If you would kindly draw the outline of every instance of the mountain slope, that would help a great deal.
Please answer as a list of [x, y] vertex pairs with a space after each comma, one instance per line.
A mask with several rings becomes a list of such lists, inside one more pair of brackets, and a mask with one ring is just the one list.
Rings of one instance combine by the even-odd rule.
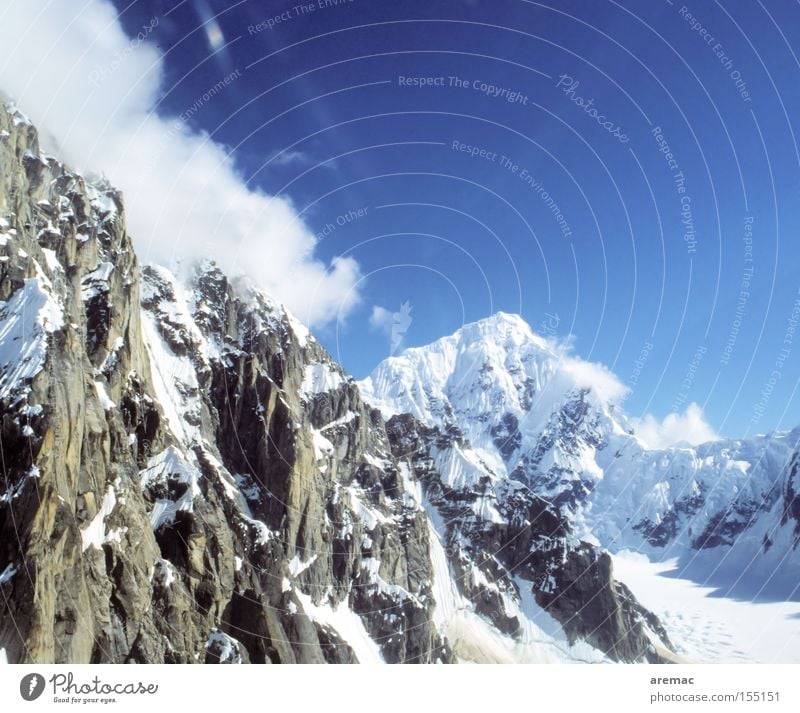
[[102, 180], [86, 179], [40, 151], [36, 131], [14, 107], [0, 107], [0, 562], [0, 659], [15, 662], [245, 662], [674, 661], [671, 633], [614, 574], [612, 554], [631, 546], [655, 555], [690, 557], [729, 551], [736, 570], [752, 554], [749, 582], [778, 561], [793, 560], [799, 520], [796, 433], [654, 453], [638, 440], [614, 401], [615, 383], [606, 370], [571, 357], [514, 316], [501, 313], [428, 346], [388, 360], [363, 384], [356, 384], [287, 310], [247, 281], [227, 277], [210, 261], [177, 270], [139, 265], [126, 227], [123, 197]]
[[800, 527], [796, 514], [797, 447], [800, 429], [741, 440], [723, 440], [692, 447], [684, 445], [660, 450], [647, 449], [614, 399], [604, 368], [572, 358], [553, 343], [533, 333], [520, 317], [500, 313], [429, 345], [386, 360], [360, 386], [366, 398], [386, 414], [411, 413], [420, 423], [443, 430], [457, 428], [469, 444], [457, 466], [447, 468], [451, 485], [467, 486], [486, 476], [495, 481], [518, 481], [559, 508], [577, 531], [591, 531], [610, 547], [634, 546], [655, 554], [673, 554], [730, 545], [758, 531], [763, 551], [769, 551], [777, 540], [794, 552]]
[[408, 458], [444, 526], [451, 568], [463, 595], [500, 630], [513, 635], [524, 628], [519, 611], [524, 601], [544, 609], [561, 624], [571, 644], [583, 640], [615, 660], [661, 660], [672, 645], [657, 619], [639, 605], [629, 590], [613, 578], [610, 557], [590, 540], [581, 540], [580, 507], [601, 474], [594, 461], [594, 453], [606, 446], [609, 437], [625, 435], [624, 422], [589, 384], [609, 382], [608, 375], [598, 368], [587, 369], [537, 335], [517, 316], [500, 313], [422, 348], [409, 350], [384, 362], [360, 385], [367, 399], [392, 417], [387, 425], [396, 458]]
[[0, 619], [0, 650], [9, 662], [251, 662], [449, 661], [451, 656], [430, 618], [433, 606], [427, 518], [389, 450], [382, 420], [362, 403], [355, 385], [290, 314], [249, 285], [234, 286], [209, 263], [180, 279], [162, 268], [139, 268], [126, 228], [121, 196], [101, 182], [90, 182], [39, 151], [36, 130], [12, 107], [0, 109], [0, 391], [3, 473], [0, 494], [0, 581], [4, 601]]
[[[177, 275], [160, 266], [139, 267], [127, 229], [122, 196], [100, 180], [88, 180], [40, 151], [36, 131], [17, 110], [0, 109], [0, 399], [3, 475], [0, 493], [0, 575], [0, 659], [15, 662], [376, 662], [605, 660], [604, 653], [563, 632], [548, 614], [515, 592], [493, 593], [479, 602], [461, 592], [447, 563], [445, 531], [421, 489], [416, 466], [406, 454], [396, 457], [381, 414], [363, 402], [358, 388], [291, 313], [249, 284], [231, 281], [209, 261]], [[639, 659], [640, 651], [622, 651], [617, 658]], [[507, 626], [509, 611], [517, 623], [516, 631]]]
[[657, 561], [675, 560], [680, 574], [717, 587], [722, 594], [796, 600], [799, 533], [797, 487], [800, 431], [659, 450], [648, 450], [614, 400], [619, 394], [607, 370], [571, 356], [553, 342], [533, 333], [520, 317], [499, 313], [424, 347], [410, 349], [383, 362], [359, 385], [367, 400], [391, 416], [388, 429], [397, 457], [410, 453], [430, 499], [447, 525], [448, 539], [454, 543], [449, 563], [467, 596], [475, 596], [469, 581], [483, 576], [483, 558], [493, 556], [498, 590], [531, 589], [536, 602], [559, 620], [570, 636], [586, 639], [611, 655], [621, 632], [640, 626], [645, 637], [620, 657], [631, 660], [648, 639], [656, 649], [670, 646], [668, 635], [625, 591], [616, 591], [608, 552], [640, 551]]

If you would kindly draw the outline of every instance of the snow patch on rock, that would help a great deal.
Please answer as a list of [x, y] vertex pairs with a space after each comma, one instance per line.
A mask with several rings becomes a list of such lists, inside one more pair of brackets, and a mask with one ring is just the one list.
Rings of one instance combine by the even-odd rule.
[[46, 282], [40, 276], [26, 279], [22, 287], [13, 293], [8, 301], [0, 303], [0, 399], [5, 399], [24, 388], [24, 382], [33, 378], [43, 369], [46, 360], [48, 335], [64, 327], [63, 311], [51, 294]]

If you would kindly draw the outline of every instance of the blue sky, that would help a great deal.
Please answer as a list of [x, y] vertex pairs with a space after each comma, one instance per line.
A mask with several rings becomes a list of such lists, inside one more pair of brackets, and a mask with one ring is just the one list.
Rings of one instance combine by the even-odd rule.
[[[230, 148], [237, 168], [252, 187], [289, 198], [319, 239], [315, 253], [327, 262], [345, 254], [359, 263], [358, 304], [315, 332], [356, 377], [364, 376], [392, 349], [385, 325], [406, 301], [412, 307], [402, 346], [421, 345], [499, 310], [521, 313], [534, 328], [573, 337], [577, 355], [605, 363], [633, 388], [626, 405], [630, 413], [663, 415], [697, 401], [714, 429], [729, 436], [800, 424], [800, 336], [794, 345], [792, 315], [798, 295], [798, 146], [800, 25], [795, 4], [780, 2], [522, 2], [343, 2], [302, 15], [292, 2], [114, 1], [130, 37], [156, 17], [159, 22], [148, 38], [164, 53], [160, 114], [180, 117]], [[209, 97], [209, 89], [228, 76], [226, 88]], [[408, 77], [433, 83], [416, 87]]]

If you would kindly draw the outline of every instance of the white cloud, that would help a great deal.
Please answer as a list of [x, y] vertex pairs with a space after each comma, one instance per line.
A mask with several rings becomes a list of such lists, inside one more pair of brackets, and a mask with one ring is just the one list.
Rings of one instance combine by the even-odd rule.
[[598, 397], [606, 401], [619, 402], [626, 396], [629, 390], [627, 386], [622, 383], [615, 374], [602, 364], [588, 361], [569, 355], [561, 355], [560, 370], [574, 381], [574, 385], [580, 388], [591, 388]]
[[373, 305], [369, 321], [371, 326], [376, 329], [385, 332], [387, 336], [391, 333], [391, 329], [393, 320], [393, 313], [389, 310], [383, 307], [377, 305]]
[[[683, 413], [669, 413], [661, 421], [650, 413], [640, 419], [630, 418], [639, 439], [650, 449], [666, 448], [681, 443], [687, 443], [694, 446], [721, 439], [712, 426], [706, 421], [702, 407], [693, 401]], [[620, 404], [630, 395], [630, 388], [603, 364], [584, 360], [573, 353], [573, 337], [562, 339], [541, 337], [549, 349], [558, 356], [558, 375], [567, 380], [567, 388], [588, 388], [602, 401]], [[555, 389], [563, 389], [565, 385], [563, 381], [559, 381]]]
[[[635, 433], [646, 446], [651, 449], [665, 448], [682, 443], [687, 443], [693, 446], [721, 439], [712, 426], [706, 421], [702, 407], [693, 401], [683, 413], [669, 413], [661, 421], [650, 413], [641, 419], [630, 419], [635, 428]], [[559, 356], [558, 374], [567, 380], [568, 388], [589, 388], [601, 401], [620, 403], [630, 394], [630, 388], [603, 364], [584, 360], [574, 355], [572, 339], [558, 340], [554, 338], [543, 338], [549, 349]], [[558, 383], [557, 388], [564, 389], [564, 381]]]
[[651, 448], [664, 448], [681, 443], [697, 445], [721, 438], [706, 420], [702, 407], [692, 401], [683, 413], [670, 413], [661, 421], [649, 413], [635, 425], [636, 434]]
[[[270, 196], [247, 184], [221, 146], [176, 119], [163, 119], [154, 113], [162, 89], [163, 59], [147, 39], [158, 17], [147, 23], [137, 39], [126, 37], [108, 0], [27, 0], [8, 4], [0, 14], [0, 86], [43, 131], [45, 147], [80, 171], [104, 173], [125, 195], [128, 226], [143, 260], [167, 263], [204, 256], [213, 258], [231, 274], [246, 273], [276, 298], [286, 303], [304, 322], [318, 325], [347, 313], [357, 301], [358, 264], [351, 258], [337, 259], [329, 265], [314, 257], [316, 238], [288, 199]], [[207, 90], [194, 103], [230, 102], [236, 91], [237, 77], [211, 94], [220, 77], [213, 73]]]
[[566, 390], [575, 388], [591, 390], [595, 397], [602, 401], [620, 403], [626, 398], [630, 391], [609, 368], [600, 363], [588, 361], [574, 354], [574, 339], [572, 335], [565, 337], [546, 336], [536, 333], [536, 339], [540, 340], [543, 347], [557, 358], [557, 374], [552, 388]]
[[393, 312], [380, 306], [374, 304], [369, 321], [372, 328], [382, 331], [390, 341], [390, 354], [396, 354], [404, 344], [404, 338], [413, 321], [412, 313], [413, 307], [408, 300], [400, 305], [398, 310]]

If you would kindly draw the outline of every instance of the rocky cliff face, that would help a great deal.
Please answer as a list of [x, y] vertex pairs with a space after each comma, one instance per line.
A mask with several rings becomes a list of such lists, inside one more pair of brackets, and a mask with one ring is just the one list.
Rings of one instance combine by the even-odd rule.
[[[584, 640], [613, 660], [663, 663], [670, 660], [671, 641], [657, 618], [638, 603], [630, 591], [613, 577], [610, 556], [600, 548], [577, 537], [569, 520], [557, 506], [517, 480], [497, 478], [472, 452], [462, 433], [454, 425], [445, 430], [426, 426], [407, 414], [392, 417], [387, 425], [396, 458], [405, 459], [422, 483], [429, 503], [442, 527], [450, 566], [460, 592], [496, 629], [513, 638], [525, 637], [528, 621], [539, 606], [562, 626], [570, 646]], [[458, 471], [472, 471], [467, 479], [453, 482], [452, 475]]]
[[357, 388], [291, 314], [249, 285], [234, 285], [210, 263], [179, 279], [161, 267], [140, 269], [127, 232], [121, 196], [101, 181], [90, 182], [40, 151], [36, 131], [13, 107], [0, 108], [0, 393], [2, 477], [0, 484], [0, 648], [10, 662], [427, 662], [452, 660], [433, 622], [432, 572], [428, 522], [410, 474], [392, 457], [381, 416], [362, 402]]
[[176, 270], [139, 265], [126, 227], [122, 197], [102, 180], [88, 180], [41, 152], [34, 127], [12, 107], [2, 107], [0, 118], [0, 656], [14, 662], [225, 662], [671, 661], [669, 632], [614, 575], [609, 551], [629, 547], [658, 554], [734, 553], [729, 566], [768, 569], [794, 556], [799, 537], [797, 433], [660, 451], [648, 450], [604, 392], [608, 374], [566, 357], [514, 315], [498, 314], [428, 346], [389, 359], [366, 381], [357, 385], [288, 311], [245, 280], [231, 280], [210, 261]]

